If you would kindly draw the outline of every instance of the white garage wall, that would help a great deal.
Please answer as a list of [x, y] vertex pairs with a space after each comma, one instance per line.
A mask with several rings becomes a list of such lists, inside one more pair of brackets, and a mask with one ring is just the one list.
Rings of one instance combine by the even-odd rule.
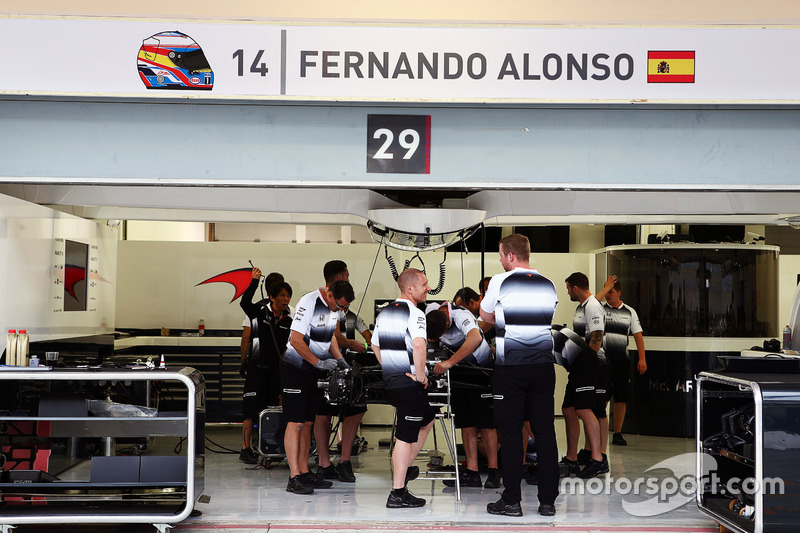
[[[117, 237], [116, 229], [13, 198], [0, 195], [0, 291], [5, 303], [0, 308], [0, 330], [4, 336], [9, 329], [26, 329], [32, 342], [38, 341], [96, 335], [113, 331], [115, 316], [116, 251]], [[89, 245], [91, 259], [88, 268], [97, 272], [89, 274], [87, 290], [87, 311], [64, 311], [64, 299], [71, 297], [64, 294], [64, 240], [70, 240]], [[76, 289], [81, 291], [84, 282], [76, 283]]]
[[[361, 314], [368, 323], [373, 322], [373, 299], [395, 298], [399, 294], [382, 250], [375, 244], [355, 244], [351, 245], [274, 243], [217, 242], [210, 243], [120, 241], [118, 251], [117, 328], [167, 328], [188, 329], [195, 328], [202, 317], [208, 329], [234, 329], [240, 327], [243, 316], [237, 301], [231, 302], [234, 292], [233, 286], [223, 283], [196, 285], [217, 274], [248, 266], [249, 259], [264, 272], [280, 271], [293, 288], [293, 300], [323, 284], [322, 269], [327, 260], [342, 259], [348, 264], [357, 298], [356, 309], [361, 299], [377, 253], [377, 260]], [[556, 283], [561, 303], [554, 318], [558, 324], [571, 322], [574, 305], [568, 302], [563, 280], [573, 271], [584, 271], [593, 279], [593, 262], [589, 253], [570, 254], [534, 254], [532, 264]], [[444, 287], [438, 298], [450, 299], [462, 285], [461, 255], [448, 253]], [[476, 288], [480, 275], [480, 253], [471, 253], [463, 256], [463, 284]], [[444, 253], [435, 251], [421, 254], [432, 287], [438, 283], [438, 267]], [[503, 271], [496, 253], [486, 254], [486, 276]], [[399, 268], [412, 254], [389, 250]], [[416, 259], [411, 266], [420, 267]]]
[[[196, 286], [199, 282], [219, 273], [246, 266], [249, 258], [265, 272], [281, 271], [294, 289], [293, 301], [322, 284], [322, 267], [329, 259], [341, 259], [348, 263], [359, 304], [379, 248], [374, 244], [357, 244], [353, 245], [227, 242], [206, 243], [145, 242], [121, 241], [118, 248], [117, 328], [194, 328], [202, 317], [208, 329], [239, 329], [243, 316], [237, 301], [230, 303], [234, 293], [232, 286], [221, 283]], [[594, 262], [592, 253], [534, 254], [531, 263], [555, 283], [560, 301], [555, 318], [555, 323], [570, 324], [576, 303], [568, 301], [563, 281], [571, 272], [582, 271], [594, 280]], [[394, 298], [398, 293], [384, 256], [384, 251], [380, 250], [361, 314], [368, 323], [373, 323], [372, 308], [374, 298]], [[800, 256], [782, 256], [780, 260], [780, 321], [787, 322], [800, 268]], [[440, 297], [451, 298], [461, 285], [461, 255], [448, 253], [446, 281]], [[464, 284], [476, 288], [480, 273], [480, 253], [471, 253], [463, 257]], [[438, 282], [438, 266], [443, 254], [437, 251], [422, 254], [433, 286]], [[365, 423], [391, 423], [391, 409], [371, 408]], [[486, 276], [502, 271], [495, 252], [486, 255]], [[566, 373], [559, 367], [556, 397], [561, 398], [566, 380]], [[406, 253], [390, 251], [398, 265], [411, 256]]]
[[[219, 273], [248, 266], [248, 258], [264, 272], [280, 271], [293, 288], [293, 301], [322, 284], [322, 269], [325, 262], [332, 259], [343, 259], [348, 265], [357, 298], [357, 309], [377, 254], [377, 259], [361, 314], [368, 323], [373, 323], [373, 299], [395, 298], [399, 294], [382, 251], [376, 244], [336, 245], [332, 244], [250, 243], [232, 242], [194, 243], [120, 241], [118, 251], [117, 328], [194, 328], [202, 317], [208, 329], [240, 329], [243, 316], [238, 301], [230, 302], [235, 292], [230, 284], [218, 283], [195, 286], [200, 282]], [[563, 280], [573, 271], [583, 271], [594, 280], [594, 255], [587, 253], [567, 254], [533, 254], [532, 265], [555, 282], [560, 302], [555, 317], [555, 323], [571, 324], [575, 304], [569, 301]], [[449, 253], [447, 257], [446, 278], [442, 292], [434, 298], [450, 299], [462, 285], [462, 255]], [[463, 256], [463, 283], [476, 289], [480, 274], [480, 253], [472, 253]], [[444, 256], [440, 250], [421, 254], [433, 288], [438, 282], [438, 266]], [[391, 424], [393, 410], [375, 405], [364, 419], [367, 424]], [[485, 256], [485, 275], [490, 276], [502, 272], [497, 253], [491, 253]], [[558, 367], [556, 397], [561, 398], [566, 381], [566, 373]], [[399, 266], [412, 255], [393, 250], [390, 254]], [[412, 266], [419, 267], [419, 262], [415, 260]]]

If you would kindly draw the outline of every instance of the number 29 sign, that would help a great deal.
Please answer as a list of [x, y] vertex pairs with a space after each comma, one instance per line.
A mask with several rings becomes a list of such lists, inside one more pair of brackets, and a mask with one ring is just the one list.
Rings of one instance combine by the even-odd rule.
[[367, 122], [367, 173], [391, 173], [430, 174], [430, 153], [431, 119], [430, 115], [368, 115]]

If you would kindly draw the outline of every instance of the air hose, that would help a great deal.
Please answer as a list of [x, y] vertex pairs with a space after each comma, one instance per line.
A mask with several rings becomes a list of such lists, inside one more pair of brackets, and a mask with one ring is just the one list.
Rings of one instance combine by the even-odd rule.
[[399, 274], [397, 270], [396, 265], [393, 258], [388, 254], [388, 245], [385, 245], [385, 256], [387, 261], [389, 265], [390, 271], [392, 275], [394, 280], [397, 281]]
[[439, 280], [436, 287], [430, 290], [429, 293], [431, 295], [435, 295], [439, 294], [442, 290], [444, 286], [446, 273], [446, 260], [447, 250], [448, 249], [444, 248], [444, 254], [442, 262], [439, 265]]
[[[447, 251], [445, 247], [443, 260], [439, 265], [439, 279], [436, 287], [429, 291], [429, 295], [436, 295], [440, 293], [444, 287], [446, 271], [446, 259]], [[385, 256], [394, 280], [397, 281], [399, 274], [394, 259], [388, 254], [388, 246], [385, 246]], [[418, 251], [411, 259], [404, 261], [403, 270], [408, 269], [412, 262], [416, 259], [420, 261], [422, 273], [426, 273], [426, 269], [423, 261]]]

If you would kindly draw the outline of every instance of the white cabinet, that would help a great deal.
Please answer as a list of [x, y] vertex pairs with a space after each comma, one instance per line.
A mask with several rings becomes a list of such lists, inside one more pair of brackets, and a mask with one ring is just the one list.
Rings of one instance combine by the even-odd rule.
[[[189, 367], [148, 370], [124, 368], [40, 369], [0, 368], [0, 448], [4, 457], [0, 486], [0, 525], [4, 531], [15, 525], [54, 523], [152, 523], [162, 531], [169, 527], [168, 522], [178, 522], [188, 517], [203, 489], [204, 455], [205, 387], [202, 373]], [[124, 406], [146, 406], [149, 416], [140, 416], [127, 412], [115, 417], [89, 411], [89, 400], [111, 401]]]

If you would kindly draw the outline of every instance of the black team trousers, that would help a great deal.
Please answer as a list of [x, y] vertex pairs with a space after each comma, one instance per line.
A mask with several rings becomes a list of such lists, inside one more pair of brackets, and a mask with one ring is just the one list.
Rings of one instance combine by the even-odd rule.
[[494, 399], [496, 426], [501, 438], [502, 475], [504, 487], [503, 500], [510, 504], [521, 502], [521, 485], [523, 458], [522, 437], [523, 420], [528, 419], [536, 442], [538, 466], [538, 497], [540, 504], [553, 505], [559, 493], [558, 454], [554, 423], [555, 372], [553, 363], [528, 365], [495, 366], [492, 383]]

